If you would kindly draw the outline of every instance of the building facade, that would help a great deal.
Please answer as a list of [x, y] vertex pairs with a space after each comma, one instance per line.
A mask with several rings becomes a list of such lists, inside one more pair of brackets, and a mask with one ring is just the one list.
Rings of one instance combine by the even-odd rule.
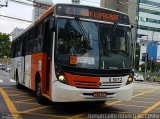
[[[101, 0], [101, 7], [109, 8], [112, 9], [125, 13], [129, 16], [130, 22], [131, 25], [133, 26], [132, 31], [132, 38], [135, 44], [135, 48], [136, 47], [137, 35], [137, 12], [136, 10], [138, 6], [137, 1], [138, 0]], [[134, 59], [136, 58], [136, 54], [134, 54]], [[134, 64], [134, 68], [136, 64], [136, 63], [135, 61]]]
[[137, 34], [136, 35], [137, 27], [136, 29], [137, 24], [136, 17], [137, 12], [136, 14], [137, 4], [137, 0], [101, 0], [101, 7], [109, 8], [112, 9], [125, 13], [129, 16], [130, 22], [133, 27], [132, 32], [132, 39], [136, 40]]
[[160, 63], [160, 0], [101, 0], [101, 6], [104, 7], [117, 10], [125, 13], [129, 16], [131, 24], [132, 25], [134, 26], [132, 30], [132, 39], [134, 39], [140, 46], [140, 56], [139, 63], [140, 65], [144, 63], [142, 60], [142, 54], [147, 52], [149, 57], [148, 60], [152, 60], [155, 62]]
[[32, 13], [32, 17], [33, 21], [36, 19], [48, 9], [49, 9], [49, 6], [50, 8], [53, 4], [52, 0], [33, 0], [34, 8]]
[[141, 43], [140, 44], [140, 61], [139, 63], [140, 65], [144, 63], [141, 59], [142, 59], [142, 53], [148, 53], [148, 60], [151, 60], [155, 62], [160, 63], [160, 51], [159, 53], [160, 45], [159, 46], [160, 38], [160, 0], [138, 0], [138, 2], [137, 17], [138, 22], [137, 29], [137, 42]]
[[139, 0], [139, 5], [137, 11], [138, 9], [138, 18], [137, 16], [138, 24], [138, 31], [137, 29], [138, 38], [142, 38], [143, 36], [147, 36], [147, 40], [159, 41], [160, 39], [160, 32], [159, 34], [160, 30], [160, 0]]
[[12, 36], [12, 40], [13, 39], [25, 29], [17, 28], [18, 27], [14, 28], [14, 29], [10, 35]]

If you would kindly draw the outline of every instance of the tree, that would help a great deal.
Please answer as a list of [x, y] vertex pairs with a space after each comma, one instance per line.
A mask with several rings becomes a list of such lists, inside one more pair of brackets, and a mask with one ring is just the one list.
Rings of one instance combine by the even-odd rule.
[[[147, 70], [151, 72], [159, 71], [160, 69], [160, 64], [157, 64], [156, 62], [149, 60], [147, 63]], [[145, 71], [145, 63], [141, 64], [143, 65], [140, 65], [142, 71]]]
[[9, 57], [10, 55], [11, 42], [8, 34], [2, 33], [0, 33], [0, 57], [1, 59], [4, 55], [5, 56]]

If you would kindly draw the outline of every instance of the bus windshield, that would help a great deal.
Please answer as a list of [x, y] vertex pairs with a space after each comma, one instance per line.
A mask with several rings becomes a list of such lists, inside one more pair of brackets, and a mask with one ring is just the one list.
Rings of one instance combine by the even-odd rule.
[[[105, 69], [103, 70], [112, 69], [127, 69], [132, 68], [132, 57], [131, 36], [131, 32], [129, 27], [120, 26], [113, 24], [107, 24], [95, 22], [78, 20], [76, 19], [69, 19], [59, 18], [57, 21], [57, 31], [56, 52], [56, 61], [62, 65], [65, 65], [79, 68], [94, 69]], [[71, 61], [71, 60], [75, 60], [76, 61]]]

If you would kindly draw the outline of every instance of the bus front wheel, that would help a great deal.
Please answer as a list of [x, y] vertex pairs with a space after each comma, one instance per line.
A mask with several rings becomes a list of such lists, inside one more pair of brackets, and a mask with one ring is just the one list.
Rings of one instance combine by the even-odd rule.
[[40, 104], [44, 104], [45, 99], [44, 98], [42, 95], [41, 90], [41, 83], [39, 81], [36, 86], [36, 90], [37, 100]]
[[20, 89], [21, 88], [21, 84], [19, 82], [18, 73], [16, 71], [16, 78], [15, 76], [16, 80], [16, 85], [17, 89]]

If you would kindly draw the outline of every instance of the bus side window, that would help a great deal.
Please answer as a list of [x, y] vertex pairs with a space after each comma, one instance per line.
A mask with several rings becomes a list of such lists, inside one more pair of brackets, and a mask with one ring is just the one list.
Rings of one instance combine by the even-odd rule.
[[11, 57], [14, 58], [16, 53], [16, 47], [15, 42], [12, 42], [11, 51]]
[[22, 40], [22, 37], [20, 37], [17, 41], [16, 54], [16, 56], [21, 56], [21, 49], [22, 45], [21, 47], [22, 43], [21, 44]]
[[32, 43], [33, 37], [32, 33], [33, 35], [32, 30], [30, 30], [28, 36], [29, 36], [27, 46], [28, 44], [27, 50], [27, 54], [31, 54], [33, 50], [33, 44]]
[[21, 53], [23, 57], [24, 56], [26, 55], [26, 46], [27, 36], [28, 35], [24, 36], [22, 44], [22, 48], [21, 51], [22, 49]]
[[42, 49], [43, 36], [42, 33], [42, 25], [41, 23], [38, 27], [37, 25], [37, 51], [41, 51]]
[[36, 46], [35, 39], [36, 35], [35, 34], [35, 28], [32, 28], [29, 33], [28, 47], [26, 48], [28, 48], [27, 51], [30, 55], [32, 53], [37, 51], [36, 50], [35, 44]]

